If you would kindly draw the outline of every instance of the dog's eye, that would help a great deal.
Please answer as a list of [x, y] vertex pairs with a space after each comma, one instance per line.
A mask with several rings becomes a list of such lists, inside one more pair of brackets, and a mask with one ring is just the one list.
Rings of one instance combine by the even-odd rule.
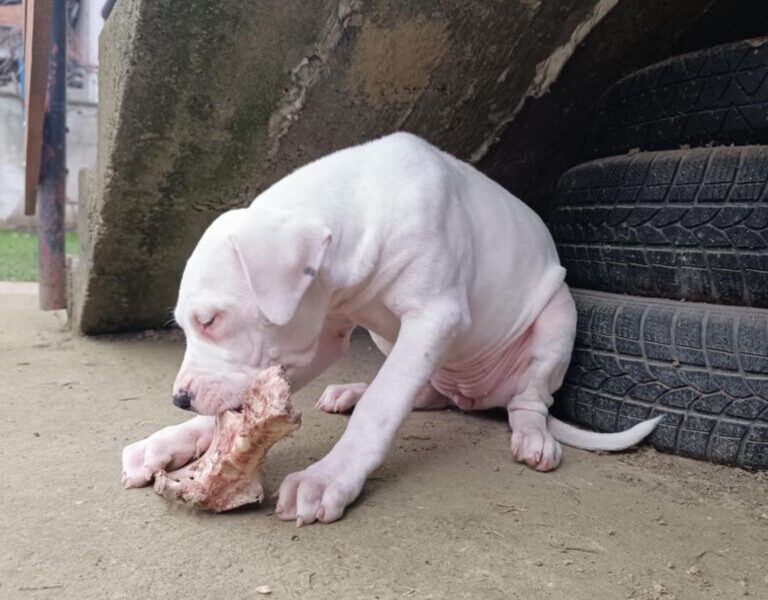
[[219, 316], [218, 312], [211, 314], [194, 314], [194, 320], [197, 326], [204, 331], [208, 330], [212, 327]]

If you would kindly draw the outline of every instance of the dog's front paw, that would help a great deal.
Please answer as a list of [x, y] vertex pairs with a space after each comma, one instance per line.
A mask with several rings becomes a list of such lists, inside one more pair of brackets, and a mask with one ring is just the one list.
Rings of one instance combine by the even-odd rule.
[[562, 451], [560, 444], [554, 438], [547, 428], [534, 425], [530, 425], [513, 431], [511, 439], [511, 447], [513, 456], [516, 461], [524, 463], [535, 470], [544, 472], [554, 470], [560, 463]]
[[362, 396], [369, 384], [364, 383], [353, 383], [351, 384], [340, 384], [327, 386], [325, 390], [316, 403], [315, 407], [329, 413], [341, 413], [350, 411], [356, 404]]
[[[148, 485], [156, 473], [162, 470], [176, 468], [172, 465], [180, 462], [179, 467], [193, 458], [190, 454], [188, 461], [174, 460], [174, 451], [165, 444], [162, 438], [158, 439], [154, 435], [124, 447], [122, 454], [122, 473], [121, 482], [126, 489], [134, 487], [142, 487]], [[182, 460], [187, 457], [186, 453], [181, 454], [177, 451], [175, 456]]]
[[333, 469], [323, 468], [319, 462], [302, 471], [288, 475], [280, 486], [276, 515], [282, 520], [295, 520], [298, 526], [316, 522], [329, 523], [340, 519], [347, 505], [355, 499], [362, 486], [362, 482], [357, 484], [340, 475], [334, 474]]
[[201, 455], [210, 445], [215, 427], [215, 418], [199, 416], [184, 423], [164, 428], [147, 438], [126, 446], [122, 453], [122, 473], [121, 482], [125, 488], [146, 486], [159, 471], [180, 468]]
[[150, 481], [154, 474], [147, 469], [144, 464], [144, 458], [148, 439], [144, 439], [124, 447], [122, 454], [122, 473], [121, 482], [125, 488], [139, 487], [146, 486]]

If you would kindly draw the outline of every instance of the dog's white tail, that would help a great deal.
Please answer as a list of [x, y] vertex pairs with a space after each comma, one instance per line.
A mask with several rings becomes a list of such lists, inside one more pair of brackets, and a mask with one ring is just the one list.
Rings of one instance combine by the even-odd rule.
[[651, 433], [656, 426], [664, 417], [660, 416], [641, 422], [624, 431], [615, 433], [599, 433], [584, 430], [563, 422], [549, 415], [548, 420], [548, 429], [556, 440], [570, 446], [586, 450], [595, 450], [614, 451], [623, 450], [638, 443]]

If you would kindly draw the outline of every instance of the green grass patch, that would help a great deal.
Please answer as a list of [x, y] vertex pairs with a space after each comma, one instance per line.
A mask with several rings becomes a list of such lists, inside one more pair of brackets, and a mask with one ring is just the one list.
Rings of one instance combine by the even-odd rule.
[[[0, 230], [0, 281], [37, 281], [38, 271], [38, 245], [37, 234]], [[65, 234], [65, 254], [76, 254], [78, 250], [78, 238], [76, 233], [69, 232]]]

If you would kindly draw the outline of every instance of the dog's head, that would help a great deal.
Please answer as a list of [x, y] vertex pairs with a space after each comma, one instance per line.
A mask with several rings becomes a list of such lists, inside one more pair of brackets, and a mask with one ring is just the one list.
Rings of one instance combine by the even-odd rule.
[[203, 414], [213, 415], [240, 405], [246, 388], [259, 370], [278, 364], [284, 366], [288, 376], [313, 360], [328, 304], [328, 296], [319, 280], [320, 268], [331, 240], [331, 232], [322, 223], [301, 219], [286, 211], [250, 207], [231, 211], [220, 216], [206, 231], [186, 264], [174, 316], [186, 335], [187, 346], [183, 362], [173, 387], [173, 401], [177, 406]]

